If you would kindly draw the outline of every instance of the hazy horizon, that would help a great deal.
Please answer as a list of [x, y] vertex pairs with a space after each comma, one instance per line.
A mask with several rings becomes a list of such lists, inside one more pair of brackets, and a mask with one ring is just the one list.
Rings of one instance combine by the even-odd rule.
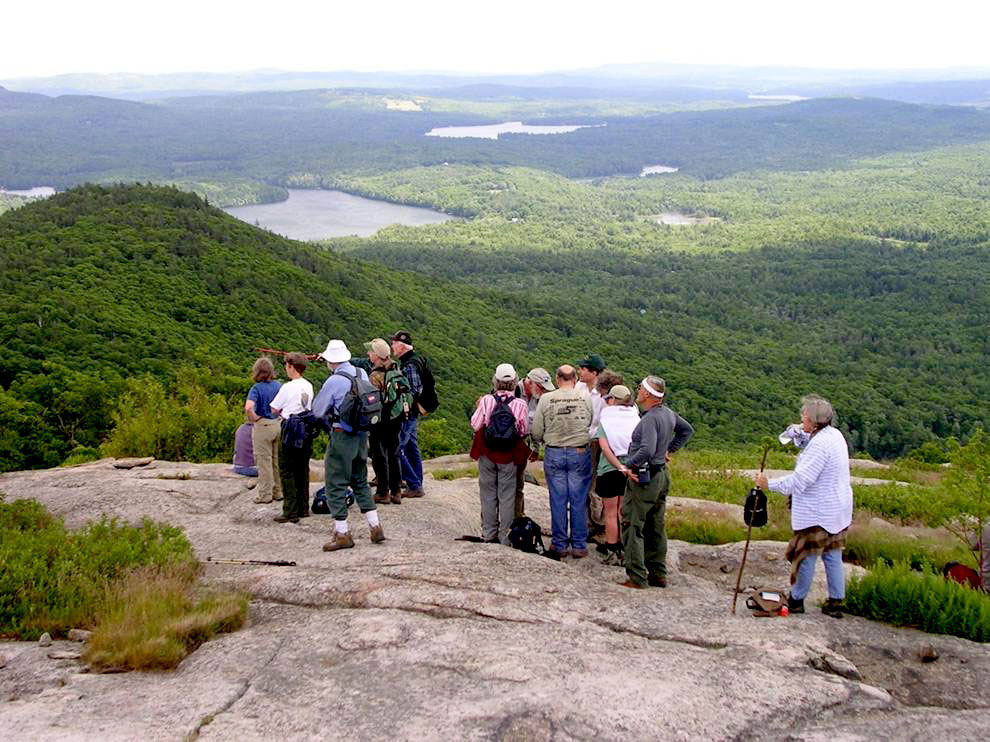
[[435, 0], [418, 6], [387, 2], [365, 7], [328, 7], [323, 4], [290, 0], [276, 10], [256, 0], [202, 2], [175, 0], [166, 7], [140, 8], [119, 0], [99, 0], [83, 6], [63, 0], [41, 4], [17, 3], [4, 12], [8, 33], [0, 66], [0, 81], [78, 73], [89, 75], [171, 75], [244, 73], [276, 69], [291, 72], [339, 71], [476, 76], [533, 75], [579, 72], [609, 66], [670, 65], [730, 66], [743, 69], [776, 68], [836, 71], [884, 71], [985, 70], [990, 66], [983, 37], [990, 9], [959, 0], [945, 0], [933, 14], [929, 3], [883, 1], [868, 3], [845, 0], [803, 5], [769, 0], [755, 8], [721, 0], [700, 0], [688, 8], [618, 0], [604, 10], [600, 4], [575, 1], [564, 6], [505, 0], [489, 8], [468, 8], [452, 0]]

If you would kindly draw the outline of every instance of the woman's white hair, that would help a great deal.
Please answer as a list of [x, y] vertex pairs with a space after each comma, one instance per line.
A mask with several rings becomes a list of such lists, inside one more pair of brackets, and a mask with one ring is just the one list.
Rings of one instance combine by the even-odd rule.
[[824, 427], [836, 425], [836, 418], [834, 410], [829, 401], [817, 395], [809, 395], [802, 398], [802, 412], [808, 415], [813, 427], [816, 432]]

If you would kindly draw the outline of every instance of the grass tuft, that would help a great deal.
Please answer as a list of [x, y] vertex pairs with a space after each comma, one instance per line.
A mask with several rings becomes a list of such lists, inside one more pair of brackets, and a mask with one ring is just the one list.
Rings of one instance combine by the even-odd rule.
[[472, 465], [467, 467], [454, 469], [438, 469], [431, 472], [435, 480], [447, 481], [462, 478], [476, 478], [479, 476], [478, 465]]

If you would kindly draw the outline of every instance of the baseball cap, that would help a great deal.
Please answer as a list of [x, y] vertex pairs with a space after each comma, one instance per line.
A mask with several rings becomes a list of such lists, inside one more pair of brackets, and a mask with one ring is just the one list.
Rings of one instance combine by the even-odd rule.
[[366, 351], [370, 351], [382, 358], [389, 358], [391, 354], [391, 349], [388, 343], [383, 338], [376, 338], [363, 344]]
[[606, 399], [611, 398], [624, 403], [630, 400], [632, 395], [630, 389], [624, 385], [614, 385], [606, 395]]
[[400, 330], [392, 335], [391, 340], [394, 341], [398, 341], [410, 345], [412, 344], [412, 339], [411, 335], [408, 331]]
[[540, 366], [529, 371], [527, 378], [547, 391], [551, 391], [555, 390], [550, 373], [545, 369]]
[[597, 372], [600, 372], [606, 368], [606, 364], [601, 355], [595, 353], [591, 353], [584, 359], [577, 362], [577, 366], [591, 369]]
[[498, 365], [493, 378], [497, 381], [511, 381], [518, 378], [514, 367], [508, 363], [503, 363]]

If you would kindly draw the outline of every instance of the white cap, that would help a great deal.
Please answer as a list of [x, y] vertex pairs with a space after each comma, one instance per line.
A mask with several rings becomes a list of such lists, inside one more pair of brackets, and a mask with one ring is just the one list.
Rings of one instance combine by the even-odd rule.
[[498, 365], [493, 378], [497, 381], [512, 381], [518, 378], [514, 367], [508, 363], [503, 363]]
[[328, 362], [337, 363], [348, 361], [351, 359], [351, 354], [343, 341], [339, 339], [331, 339], [325, 350], [320, 354], [320, 358]]

